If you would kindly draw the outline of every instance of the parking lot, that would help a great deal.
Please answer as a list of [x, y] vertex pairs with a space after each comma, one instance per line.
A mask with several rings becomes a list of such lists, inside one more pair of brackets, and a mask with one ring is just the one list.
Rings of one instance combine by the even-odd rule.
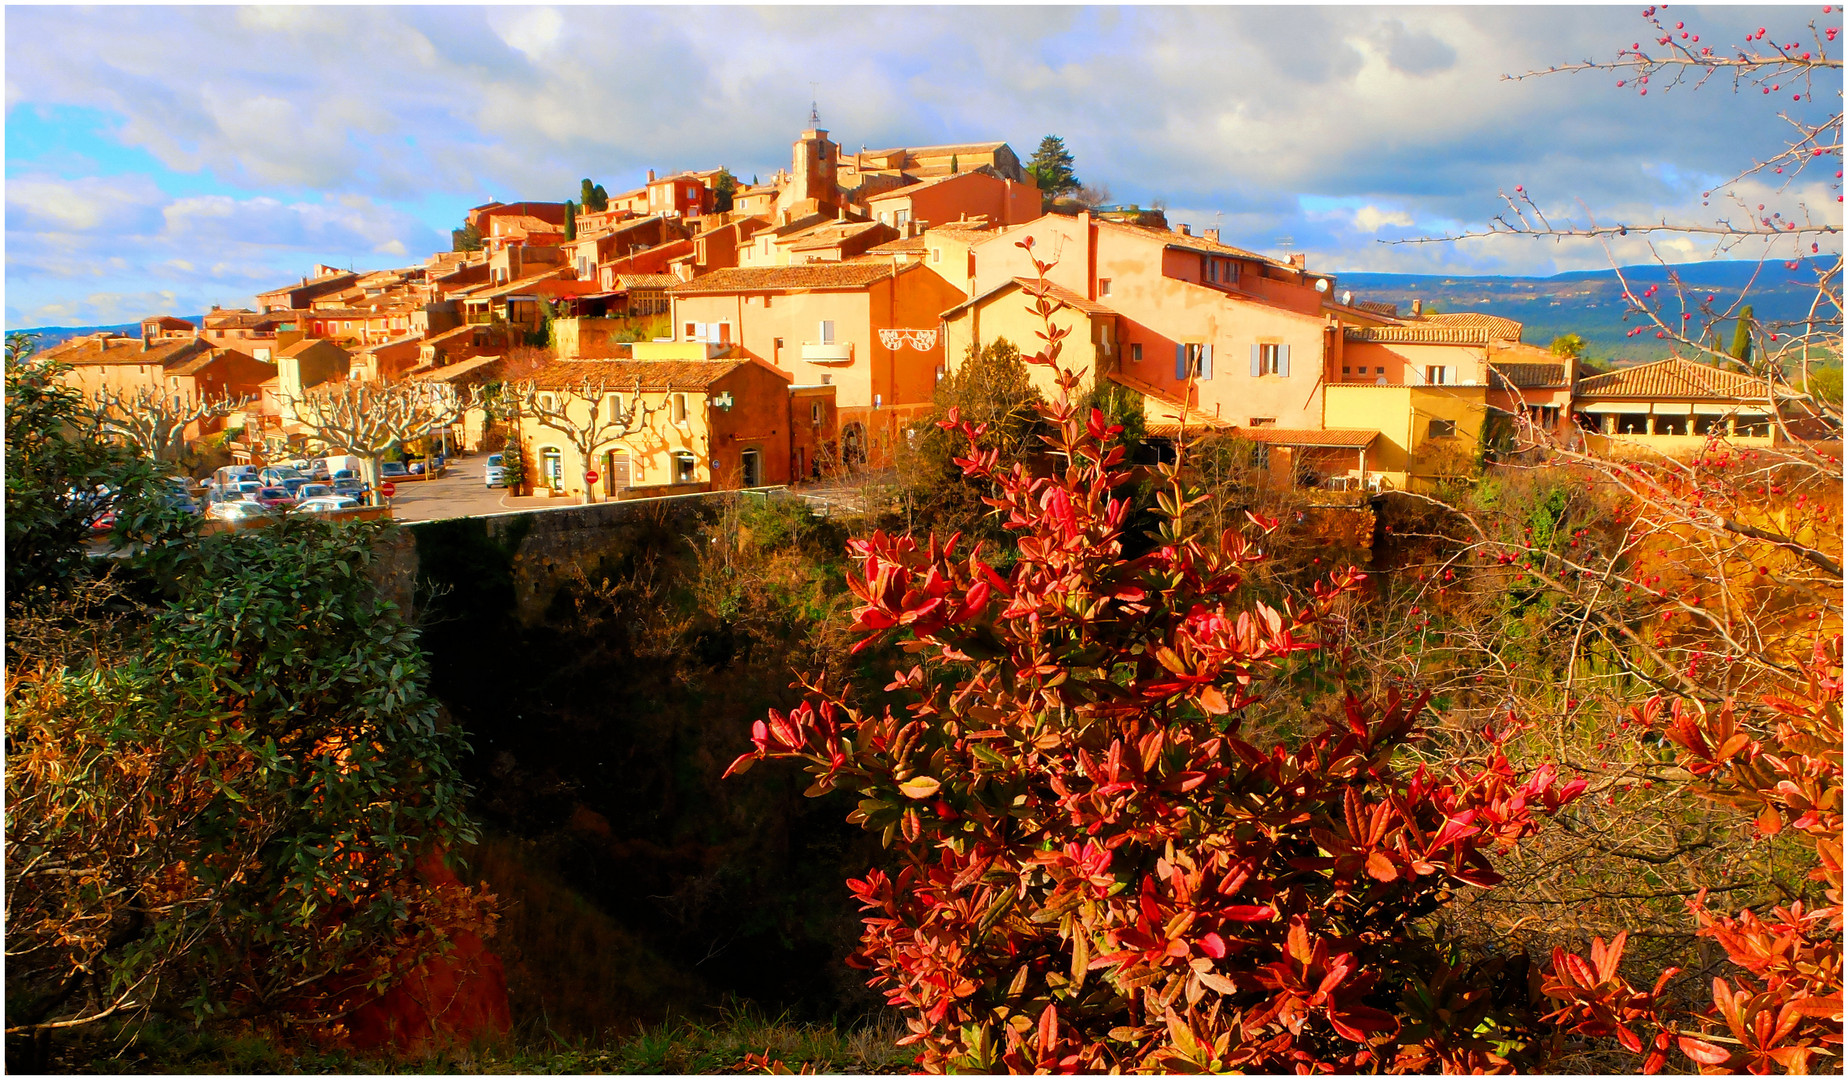
[[484, 487], [484, 476], [487, 454], [477, 454], [464, 458], [451, 458], [443, 477], [431, 480], [396, 482], [391, 504], [394, 519], [401, 522], [411, 522], [498, 513], [527, 508], [524, 504], [536, 502], [543, 504], [544, 500], [506, 499], [506, 489]]

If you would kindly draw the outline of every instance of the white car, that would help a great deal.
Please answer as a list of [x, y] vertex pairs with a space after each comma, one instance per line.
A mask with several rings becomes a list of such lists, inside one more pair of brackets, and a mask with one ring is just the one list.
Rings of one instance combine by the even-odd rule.
[[353, 498], [335, 495], [308, 497], [295, 506], [295, 513], [327, 513], [358, 508], [360, 504]]
[[496, 453], [488, 456], [484, 472], [485, 476], [485, 486], [489, 488], [500, 486], [505, 486], [505, 477], [502, 465], [503, 458], [501, 454]]
[[213, 503], [207, 510], [205, 516], [210, 519], [236, 522], [275, 517], [276, 512], [251, 499], [237, 499]]

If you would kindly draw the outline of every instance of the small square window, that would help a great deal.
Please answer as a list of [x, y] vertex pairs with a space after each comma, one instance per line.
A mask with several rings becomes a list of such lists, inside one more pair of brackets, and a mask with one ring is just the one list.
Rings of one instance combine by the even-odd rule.
[[1375, 375], [1386, 375], [1386, 370], [1384, 366], [1375, 367]]
[[1111, 295], [1111, 291], [1112, 279], [1104, 278], [1098, 279], [1098, 295], [1101, 297], [1106, 297]]
[[1434, 419], [1429, 423], [1428, 438], [1447, 438], [1454, 437], [1456, 432], [1456, 420], [1440, 420]]
[[1130, 346], [1130, 358], [1132, 362], [1142, 362], [1143, 347], [1141, 343], [1132, 343]]
[[1249, 426], [1254, 428], [1265, 427], [1274, 427], [1276, 424], [1276, 417], [1250, 417]]

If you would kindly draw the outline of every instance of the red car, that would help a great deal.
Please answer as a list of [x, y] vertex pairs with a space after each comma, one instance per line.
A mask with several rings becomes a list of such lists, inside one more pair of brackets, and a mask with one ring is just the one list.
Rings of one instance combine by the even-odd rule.
[[249, 497], [267, 509], [287, 509], [292, 507], [296, 504], [297, 500], [285, 486], [267, 486], [262, 488], [253, 495]]

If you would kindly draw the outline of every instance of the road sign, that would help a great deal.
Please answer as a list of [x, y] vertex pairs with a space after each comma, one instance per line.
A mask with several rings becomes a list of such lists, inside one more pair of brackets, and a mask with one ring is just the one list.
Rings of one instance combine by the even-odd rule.
[[593, 469], [585, 472], [585, 478], [588, 483], [595, 484], [600, 478], [598, 472]]
[[388, 499], [394, 496], [396, 489], [396, 484], [389, 482], [384, 482], [379, 485], [379, 491], [384, 497]]

